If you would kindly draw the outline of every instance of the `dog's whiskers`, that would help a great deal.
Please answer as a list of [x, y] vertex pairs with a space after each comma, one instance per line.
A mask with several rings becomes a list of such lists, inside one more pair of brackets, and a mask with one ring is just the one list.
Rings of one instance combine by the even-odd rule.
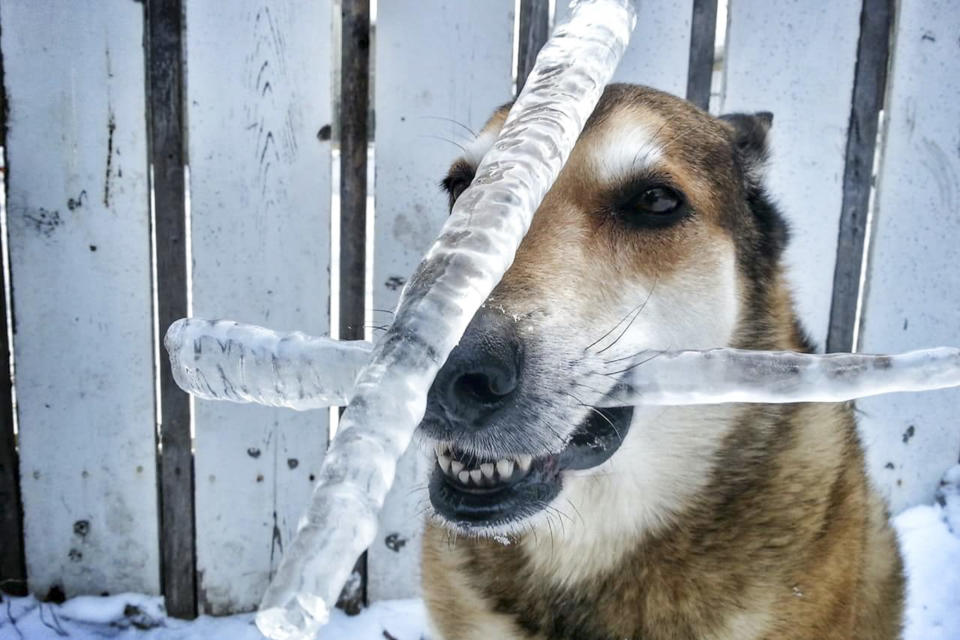
[[429, 138], [447, 142], [454, 145], [460, 149], [465, 155], [467, 152], [466, 148], [461, 144], [457, 142], [444, 137], [430, 134], [420, 134], [419, 137], [425, 138]]
[[625, 368], [617, 371], [609, 372], [603, 374], [611, 377], [629, 371], [645, 364], [658, 357], [662, 356], [664, 352], [660, 351], [655, 351], [652, 355]]
[[477, 133], [469, 127], [463, 123], [459, 121], [452, 118], [439, 116], [423, 115], [418, 117], [422, 119], [428, 119], [444, 121], [457, 125], [469, 133], [475, 138], [478, 137]]
[[646, 296], [636, 310], [629, 322], [624, 328], [613, 342], [596, 352], [598, 354], [603, 353], [611, 348], [619, 342], [627, 332], [646, 307], [657, 287], [659, 280], [659, 274], [658, 274]]

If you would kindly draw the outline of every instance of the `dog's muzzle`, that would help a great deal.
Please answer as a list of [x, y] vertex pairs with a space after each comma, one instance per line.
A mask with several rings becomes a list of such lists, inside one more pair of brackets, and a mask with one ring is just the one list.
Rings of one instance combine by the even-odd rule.
[[525, 398], [535, 381], [524, 379], [526, 353], [512, 317], [486, 306], [480, 310], [438, 374], [428, 397], [427, 411], [420, 433], [434, 442], [436, 461], [428, 486], [434, 512], [458, 528], [478, 532], [509, 526], [545, 509], [561, 491], [564, 471], [591, 468], [603, 463], [618, 449], [630, 425], [633, 408], [591, 409], [586, 418], [563, 442], [551, 434], [554, 446], [543, 446], [551, 438], [530, 431], [543, 427], [528, 427], [532, 408]]

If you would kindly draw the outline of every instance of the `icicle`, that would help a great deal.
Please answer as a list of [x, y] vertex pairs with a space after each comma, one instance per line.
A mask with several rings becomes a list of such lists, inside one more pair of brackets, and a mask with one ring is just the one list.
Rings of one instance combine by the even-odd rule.
[[173, 376], [180, 388], [200, 398], [255, 403], [303, 410], [346, 405], [351, 395], [357, 374], [369, 360], [372, 344], [361, 341], [342, 342], [326, 338], [312, 337], [299, 332], [283, 334], [261, 327], [223, 320], [217, 321], [190, 318], [178, 320], [168, 328], [164, 343], [169, 354]]
[[374, 348], [369, 365], [360, 374], [353, 399], [341, 418], [340, 429], [324, 460], [310, 506], [261, 603], [256, 619], [259, 630], [274, 640], [311, 638], [325, 621], [357, 556], [373, 541], [377, 516], [395, 473], [395, 468], [425, 410], [426, 394], [436, 374], [475, 313], [508, 268], [537, 207], [560, 170], [621, 57], [636, 19], [631, 0], [585, 0], [575, 3], [569, 24], [557, 28], [542, 50], [524, 88], [510, 112], [498, 138], [478, 168], [473, 184], [461, 195], [441, 233], [403, 292], [394, 322]]
[[[647, 405], [686, 405], [740, 402], [768, 403], [837, 402], [887, 393], [930, 390], [960, 386], [960, 349], [943, 347], [893, 355], [833, 354], [824, 355], [720, 348], [703, 351], [648, 351], [608, 365], [585, 382], [609, 393], [593, 401], [596, 406]], [[353, 395], [352, 383], [369, 357], [372, 344], [360, 341], [339, 341], [297, 333], [283, 334], [260, 327], [232, 322], [189, 319], [172, 324], [165, 340], [175, 379], [183, 390], [202, 398], [261, 403], [300, 410], [342, 405]], [[605, 384], [599, 384], [596, 375], [603, 375]]]
[[605, 397], [597, 400], [597, 406], [648, 405], [687, 405], [744, 402], [764, 403], [837, 402], [891, 392], [932, 390], [960, 386], [960, 349], [942, 347], [891, 355], [840, 354], [824, 355], [730, 349], [699, 351], [646, 352], [607, 367], [602, 375], [614, 384]]

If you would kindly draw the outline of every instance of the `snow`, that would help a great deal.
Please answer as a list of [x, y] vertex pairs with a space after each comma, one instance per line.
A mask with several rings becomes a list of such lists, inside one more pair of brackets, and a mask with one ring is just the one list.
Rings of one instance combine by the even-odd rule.
[[[121, 594], [107, 597], [78, 597], [59, 605], [38, 602], [35, 598], [5, 598], [0, 609], [0, 640], [98, 640], [103, 639], [126, 640], [263, 640], [251, 613], [222, 617], [202, 616], [191, 622], [164, 617], [162, 598], [133, 594]], [[426, 613], [420, 600], [396, 600], [375, 603], [358, 616], [350, 617], [338, 610], [334, 611], [329, 622], [316, 636], [317, 640], [419, 640], [425, 637]]]
[[[60, 605], [39, 602], [34, 598], [4, 598], [0, 611], [0, 640], [101, 640], [259, 640], [263, 638], [254, 624], [252, 613], [216, 618], [205, 616], [189, 622], [164, 617], [162, 598], [137, 594], [121, 594], [107, 597], [76, 597]], [[960, 468], [959, 464], [948, 473], [940, 493], [941, 504], [916, 506], [903, 512], [893, 519], [904, 558], [907, 575], [907, 599], [903, 640], [960, 640], [960, 517]], [[419, 599], [376, 602], [357, 616], [350, 618], [337, 609], [332, 613], [330, 621], [316, 636], [317, 640], [428, 640], [425, 609]]]
[[904, 640], [960, 640], [960, 465], [956, 465], [945, 475], [938, 493], [938, 504], [916, 506], [901, 513], [892, 521], [897, 531], [908, 577]]

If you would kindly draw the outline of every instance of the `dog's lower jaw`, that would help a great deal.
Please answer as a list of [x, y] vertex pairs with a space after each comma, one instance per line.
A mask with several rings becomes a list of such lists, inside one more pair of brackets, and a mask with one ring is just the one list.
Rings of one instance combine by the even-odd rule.
[[530, 569], [557, 585], [565, 586], [591, 579], [597, 575], [616, 568], [623, 556], [647, 538], [674, 524], [709, 482], [715, 460], [715, 452], [728, 433], [740, 410], [734, 405], [716, 405], [703, 407], [636, 407], [629, 431], [619, 451], [601, 466], [584, 471], [567, 472], [563, 490], [540, 518], [528, 524], [527, 532], [520, 541], [529, 558]]

